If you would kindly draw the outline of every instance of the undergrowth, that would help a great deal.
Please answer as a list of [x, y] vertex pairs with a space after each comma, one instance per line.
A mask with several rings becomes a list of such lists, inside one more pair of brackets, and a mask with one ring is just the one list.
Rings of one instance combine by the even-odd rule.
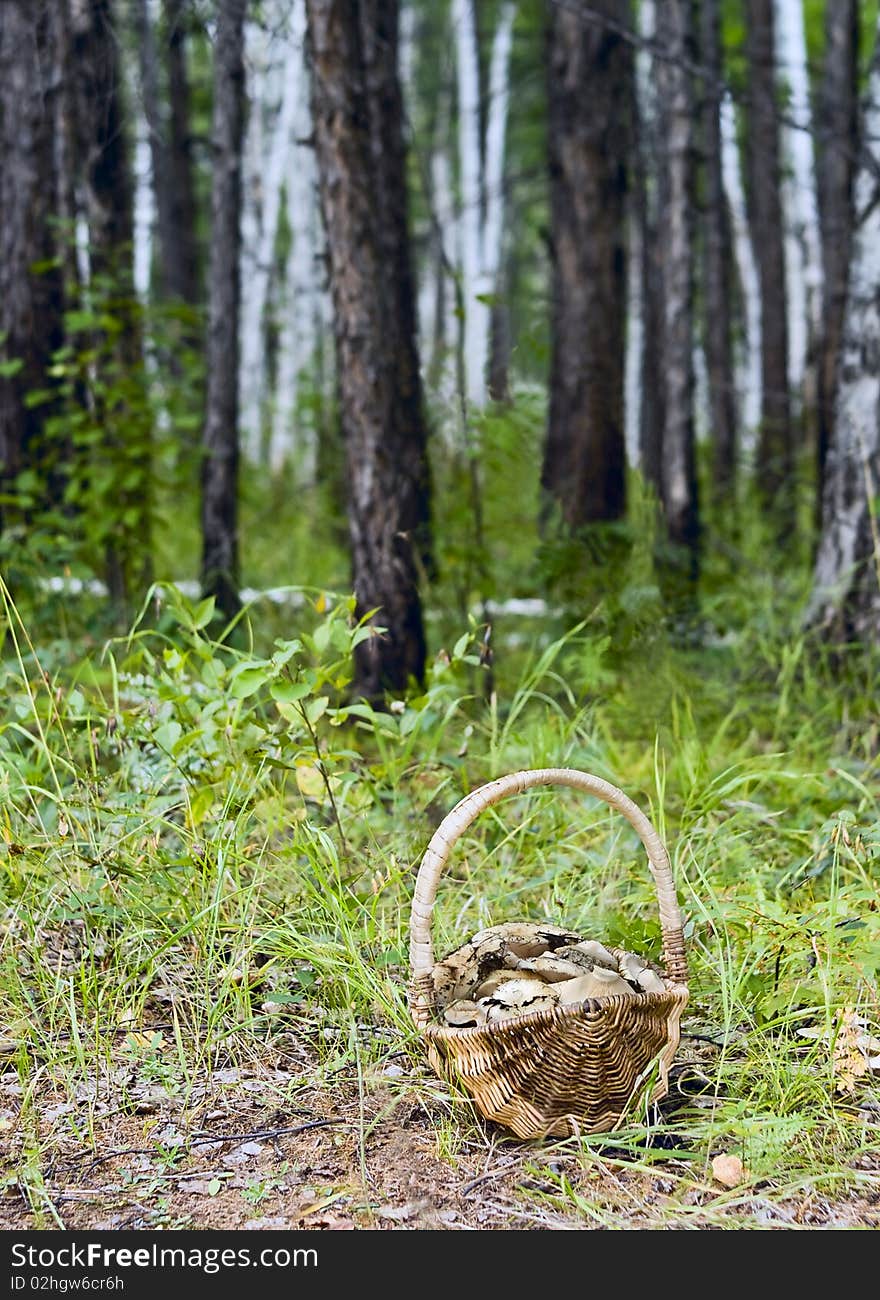
[[[5, 586], [4, 714], [0, 730], [0, 948], [2, 1067], [19, 1073], [25, 1153], [10, 1172], [38, 1207], [49, 1130], [39, 1124], [40, 1094], [59, 1090], [80, 1102], [77, 1132], [87, 1142], [95, 1100], [118, 1083], [120, 1059], [136, 1057], [137, 1073], [184, 1097], [207, 1072], [267, 1053], [291, 1032], [309, 1043], [327, 1084], [346, 1063], [363, 1079], [403, 1050], [417, 1073], [414, 1089], [434, 1089], [406, 1011], [408, 907], [414, 869], [437, 821], [466, 790], [504, 771], [544, 765], [584, 767], [618, 784], [649, 812], [669, 844], [687, 923], [693, 989], [671, 1095], [660, 1107], [634, 1113], [618, 1133], [535, 1147], [536, 1187], [523, 1213], [563, 1212], [588, 1226], [613, 1225], [620, 1207], [588, 1194], [592, 1170], [663, 1168], [668, 1188], [655, 1207], [658, 1223], [737, 1224], [747, 1206], [775, 1207], [803, 1191], [833, 1199], [867, 1195], [874, 1173], [863, 1167], [880, 1137], [875, 1036], [880, 958], [878, 740], [870, 666], [784, 635], [777, 583], [752, 579], [747, 594], [706, 602], [702, 627], [675, 638], [652, 613], [655, 594], [641, 586], [611, 609], [598, 603], [567, 631], [564, 611], [535, 620], [498, 616], [492, 677], [481, 660], [482, 628], [460, 625], [430, 665], [426, 684], [381, 712], [348, 699], [352, 645], [371, 630], [356, 624], [349, 599], [324, 591], [300, 591], [284, 635], [264, 642], [266, 622], [247, 609], [233, 636], [215, 636], [211, 602], [192, 603], [173, 587], [155, 588], [130, 634], [76, 653], [72, 640], [42, 636], [38, 652]], [[659, 957], [659, 929], [644, 854], [625, 822], [567, 792], [540, 792], [493, 808], [463, 839], [440, 889], [435, 931], [439, 953], [493, 921], [548, 918]], [[477, 1124], [463, 1098], [436, 1121], [437, 1151], [454, 1164], [457, 1142]], [[745, 1181], [710, 1200], [697, 1196], [719, 1151], [741, 1156]], [[577, 1185], [553, 1170], [552, 1150], [576, 1148], [584, 1175]], [[457, 620], [447, 612], [436, 624], [446, 636]]]

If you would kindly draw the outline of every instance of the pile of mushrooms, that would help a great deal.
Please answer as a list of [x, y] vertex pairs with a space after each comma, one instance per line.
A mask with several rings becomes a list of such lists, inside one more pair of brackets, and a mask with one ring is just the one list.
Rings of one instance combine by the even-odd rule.
[[554, 925], [517, 922], [486, 928], [435, 965], [433, 973], [436, 1005], [441, 1022], [459, 1028], [480, 1026], [591, 999], [667, 992], [659, 973], [639, 956], [621, 949], [609, 949], [599, 942]]

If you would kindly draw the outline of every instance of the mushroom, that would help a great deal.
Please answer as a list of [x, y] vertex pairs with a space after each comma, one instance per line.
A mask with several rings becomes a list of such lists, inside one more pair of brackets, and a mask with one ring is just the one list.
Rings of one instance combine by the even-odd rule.
[[500, 985], [486, 1002], [511, 1007], [525, 1007], [537, 998], [548, 997], [555, 1001], [553, 993], [548, 985], [538, 977], [530, 975], [524, 975], [520, 977], [509, 979]]
[[579, 941], [570, 948], [562, 949], [557, 954], [571, 960], [579, 960], [574, 954], [583, 955], [591, 962], [612, 970], [617, 970], [617, 963], [613, 954], [604, 945], [597, 941], [588, 939]]
[[513, 970], [506, 968], [501, 968], [490, 973], [474, 990], [472, 995], [476, 1000], [493, 997], [496, 992], [502, 985], [511, 981], [515, 976]]
[[518, 964], [520, 970], [538, 975], [545, 981], [552, 984], [558, 983], [581, 975], [587, 967], [582, 964], [560, 957], [556, 954], [546, 954], [535, 958], [521, 960]]
[[651, 967], [646, 966], [644, 970], [639, 973], [638, 978], [639, 985], [644, 992], [655, 993], [666, 993], [667, 989], [663, 980]]
[[526, 1003], [514, 1006], [503, 1005], [494, 1000], [487, 1000], [486, 1014], [490, 1022], [495, 1022], [516, 1019], [524, 1015], [540, 1011], [548, 1011], [554, 1009], [557, 1004], [555, 997], [546, 994], [542, 996], [536, 996]]
[[486, 1021], [486, 1013], [484, 1008], [469, 1000], [461, 999], [448, 1005], [444, 1012], [444, 1019], [450, 1026], [463, 1028], [484, 1025]]
[[568, 1005], [585, 1001], [589, 999], [599, 999], [619, 995], [633, 996], [634, 992], [631, 986], [616, 973], [597, 966], [593, 971], [584, 974], [558, 985], [557, 990], [560, 1003]]
[[556, 925], [521, 922], [512, 922], [488, 928], [475, 935], [471, 942], [479, 948], [486, 942], [502, 942], [514, 957], [519, 958], [537, 957], [568, 942], [576, 941], [579, 936], [572, 932]]

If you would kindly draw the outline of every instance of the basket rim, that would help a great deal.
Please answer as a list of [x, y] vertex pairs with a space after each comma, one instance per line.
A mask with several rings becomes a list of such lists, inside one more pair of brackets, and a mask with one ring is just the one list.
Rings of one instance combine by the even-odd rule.
[[468, 1035], [474, 1036], [488, 1033], [494, 1036], [507, 1036], [520, 1028], [542, 1023], [554, 1023], [586, 1011], [598, 1011], [620, 1004], [632, 1004], [634, 1000], [639, 1006], [653, 1006], [669, 1001], [670, 1005], [679, 1001], [686, 1003], [689, 999], [688, 984], [666, 980], [667, 988], [665, 992], [634, 991], [630, 994], [613, 994], [600, 998], [590, 998], [582, 1001], [524, 1013], [519, 1016], [475, 1026], [452, 1026], [433, 1021], [419, 1027], [419, 1032], [429, 1038], [451, 1038], [458, 1039]]

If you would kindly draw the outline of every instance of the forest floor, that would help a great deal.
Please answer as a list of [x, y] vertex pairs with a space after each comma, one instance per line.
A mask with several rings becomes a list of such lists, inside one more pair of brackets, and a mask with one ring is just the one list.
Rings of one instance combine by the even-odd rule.
[[[205, 611], [182, 600], [160, 624], [100, 652], [48, 641], [35, 658], [22, 627], [15, 660], [2, 666], [8, 707], [0, 738], [0, 1228], [621, 1229], [867, 1229], [880, 1226], [880, 906], [880, 762], [875, 679], [771, 635], [778, 595], [751, 582], [747, 633], [681, 648], [639, 628], [637, 650], [611, 656], [602, 626], [528, 638], [484, 692], [474, 630], [436, 656], [425, 688], [382, 713], [339, 701], [353, 634], [344, 605], [317, 599], [297, 640], [276, 640], [265, 660], [207, 639]], [[551, 766], [580, 767], [618, 783], [647, 810], [670, 848], [686, 925], [692, 989], [668, 1097], [609, 1134], [522, 1143], [478, 1118], [467, 1099], [432, 1074], [406, 1008], [408, 918], [414, 871], [438, 822], [464, 792], [504, 771]], [[497, 921], [549, 920], [653, 958], [661, 948], [655, 901], [641, 846], [615, 815], [572, 794], [540, 791], [490, 809], [460, 842], [438, 895], [434, 929], [438, 954]]]
[[[729, 1189], [716, 1180], [707, 1161], [694, 1159], [683, 1134], [675, 1142], [643, 1136], [644, 1150], [616, 1146], [611, 1136], [592, 1146], [573, 1140], [522, 1143], [473, 1119], [462, 1102], [453, 1110], [446, 1088], [403, 1054], [383, 1068], [359, 1079], [356, 1066], [343, 1067], [325, 1082], [317, 1062], [295, 1034], [281, 1035], [269, 1060], [216, 1070], [184, 1097], [131, 1075], [83, 1089], [79, 1102], [46, 1086], [32, 1092], [27, 1125], [7, 1143], [7, 1156], [34, 1176], [37, 1168], [28, 1157], [28, 1137], [38, 1140], [39, 1175], [8, 1186], [0, 1201], [0, 1230], [31, 1228], [81, 1230], [152, 1229], [492, 1230], [535, 1229], [880, 1228], [880, 1149], [861, 1155], [852, 1171], [863, 1187], [838, 1196], [802, 1183], [787, 1187], [744, 1171], [742, 1185]], [[704, 1079], [714, 1051], [685, 1039], [663, 1112], [672, 1113], [688, 1092], [688, 1077]], [[9, 1126], [22, 1092], [15, 1074], [0, 1076], [0, 1114]]]
[[[683, 1134], [673, 1146], [662, 1137], [654, 1150], [648, 1134], [643, 1151], [616, 1147], [613, 1137], [591, 1147], [574, 1140], [521, 1143], [472, 1119], [463, 1103], [453, 1113], [445, 1087], [401, 1054], [401, 1060], [361, 1079], [354, 1065], [337, 1071], [333, 1081], [305, 1082], [321, 1073], [297, 1037], [286, 1034], [269, 1060], [216, 1070], [184, 1098], [158, 1086], [129, 1081], [123, 1107], [108, 1084], [75, 1102], [66, 1093], [40, 1087], [28, 1112], [31, 1137], [38, 1135], [40, 1175], [11, 1184], [0, 1198], [0, 1229], [218, 1229], [419, 1230], [802, 1228], [846, 1229], [880, 1227], [880, 1148], [860, 1156], [851, 1172], [863, 1187], [838, 1196], [804, 1182], [782, 1187], [772, 1176], [754, 1177], [745, 1169], [742, 1185], [729, 1189], [717, 1181], [705, 1159], [695, 1161]], [[674, 1112], [694, 1061], [702, 1078], [713, 1052], [685, 1039], [664, 1111]], [[13, 1117], [21, 1091], [14, 1074], [0, 1077], [0, 1117]], [[6, 1150], [34, 1175], [26, 1131], [18, 1133]]]

